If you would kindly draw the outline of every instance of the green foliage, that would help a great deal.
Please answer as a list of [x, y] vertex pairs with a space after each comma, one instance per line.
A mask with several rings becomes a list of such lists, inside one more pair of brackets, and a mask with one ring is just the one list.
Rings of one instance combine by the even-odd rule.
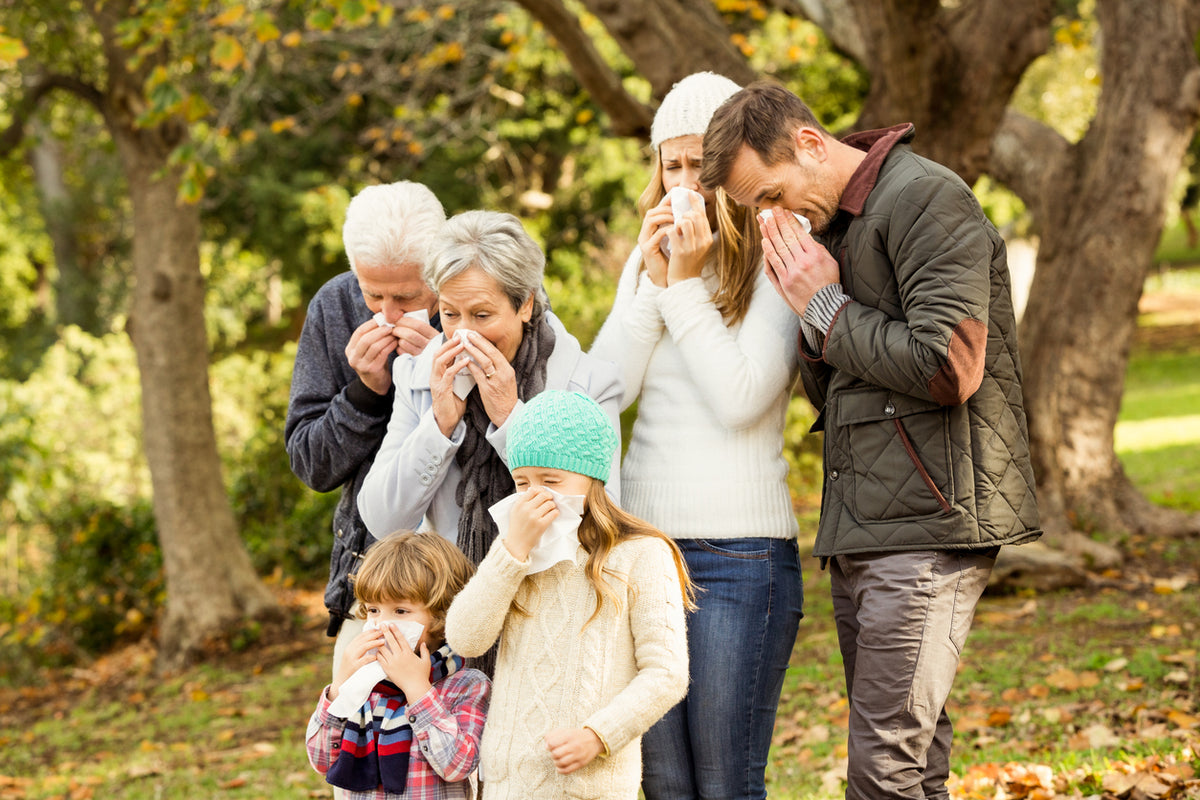
[[277, 352], [257, 351], [227, 357], [213, 366], [214, 416], [234, 513], [244, 540], [259, 572], [278, 571], [288, 578], [308, 584], [322, 580], [327, 575], [333, 511], [339, 494], [335, 492], [323, 494], [307, 489], [291, 471], [283, 443], [290, 374], [295, 355], [294, 343]]
[[1095, 17], [1095, 0], [1084, 0], [1075, 6], [1071, 13], [1065, 13], [1054, 20], [1053, 29], [1054, 43], [1048, 52], [1034, 61], [1026, 71], [1011, 100], [1014, 109], [1044, 122], [1072, 142], [1077, 142], [1086, 132], [1095, 113], [1102, 83], [1096, 44], [1100, 29]]
[[165, 595], [161, 559], [151, 507], [142, 501], [129, 508], [83, 499], [56, 507], [52, 514], [39, 521], [49, 551], [41, 555], [46, 567], [37, 571], [31, 591], [4, 600], [14, 622], [0, 638], [0, 650], [13, 665], [66, 663], [84, 655], [105, 652], [118, 643], [146, 634]]

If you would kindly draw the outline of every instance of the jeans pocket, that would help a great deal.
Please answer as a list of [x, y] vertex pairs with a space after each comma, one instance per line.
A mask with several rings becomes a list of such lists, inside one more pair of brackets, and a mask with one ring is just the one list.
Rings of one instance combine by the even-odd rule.
[[712, 554], [729, 558], [748, 560], [764, 560], [770, 557], [770, 550], [769, 541], [761, 538], [739, 538], [737, 539], [720, 539], [716, 540], [706, 539], [696, 540], [697, 545], [706, 551]]

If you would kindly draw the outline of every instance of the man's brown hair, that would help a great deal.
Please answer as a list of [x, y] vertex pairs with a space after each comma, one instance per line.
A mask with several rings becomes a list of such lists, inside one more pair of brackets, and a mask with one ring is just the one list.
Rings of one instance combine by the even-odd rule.
[[703, 139], [703, 165], [700, 177], [701, 184], [710, 190], [722, 186], [728, 181], [733, 164], [743, 145], [747, 145], [762, 158], [766, 165], [771, 166], [794, 158], [794, 132], [801, 127], [812, 127], [828, 135], [811, 110], [801, 99], [778, 83], [764, 80], [754, 82], [735, 94], [718, 108], [708, 126]]
[[411, 531], [399, 531], [378, 541], [368, 551], [357, 571], [351, 578], [359, 605], [355, 614], [360, 618], [366, 618], [365, 605], [404, 600], [425, 604], [433, 617], [426, 633], [426, 640], [432, 650], [444, 643], [444, 625], [446, 613], [452, 601], [474, 573], [474, 567], [457, 547], [436, 533], [417, 534]]

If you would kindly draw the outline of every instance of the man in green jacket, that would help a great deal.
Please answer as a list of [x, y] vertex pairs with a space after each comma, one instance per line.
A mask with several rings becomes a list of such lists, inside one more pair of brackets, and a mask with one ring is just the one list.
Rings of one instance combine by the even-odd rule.
[[723, 187], [739, 204], [759, 208], [767, 275], [801, 319], [804, 390], [819, 413], [814, 429], [825, 431], [822, 510], [814, 553], [828, 566], [850, 705], [847, 799], [946, 798], [952, 726], [944, 708], [975, 609], [1001, 545], [1032, 541], [1040, 535], [1023, 405], [1015, 323], [1004, 242], [965, 183], [949, 169], [912, 153], [910, 124], [835, 139], [797, 96], [774, 83], [759, 82], [732, 96], [715, 114], [704, 137], [702, 184]]

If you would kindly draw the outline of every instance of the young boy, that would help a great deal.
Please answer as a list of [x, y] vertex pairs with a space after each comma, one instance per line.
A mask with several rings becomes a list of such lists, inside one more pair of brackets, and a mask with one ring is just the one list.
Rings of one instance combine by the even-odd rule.
[[482, 672], [463, 668], [463, 661], [445, 645], [444, 622], [450, 603], [474, 572], [470, 563], [458, 549], [442, 537], [405, 531], [383, 538], [369, 550], [353, 580], [358, 617], [367, 621], [363, 631], [350, 642], [309, 723], [306, 739], [309, 761], [346, 800], [437, 800], [472, 797], [469, 777], [477, 767], [480, 739], [490, 697], [490, 682]]

